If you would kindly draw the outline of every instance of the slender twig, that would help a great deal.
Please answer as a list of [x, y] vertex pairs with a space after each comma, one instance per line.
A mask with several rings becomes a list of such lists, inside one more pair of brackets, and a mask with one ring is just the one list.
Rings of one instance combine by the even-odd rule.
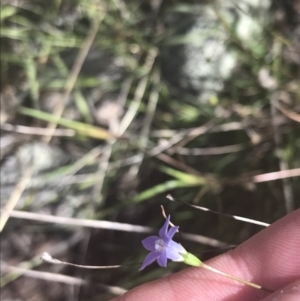
[[213, 127], [214, 123], [210, 121], [203, 125], [199, 127], [186, 130], [179, 132], [178, 132], [164, 145], [159, 145], [155, 147], [148, 152], [148, 156], [153, 157], [151, 156], [156, 156], [161, 153], [169, 149], [180, 142], [184, 139], [193, 139], [198, 136], [209, 131], [209, 129]]
[[127, 112], [123, 118], [120, 124], [117, 132], [118, 136], [120, 136], [124, 134], [128, 127], [131, 123], [137, 113], [142, 99], [146, 90], [147, 85], [149, 77], [149, 74], [151, 70], [158, 52], [158, 50], [154, 48], [148, 53], [148, 55], [145, 62], [145, 66], [147, 69], [147, 75], [142, 78], [139, 82], [135, 91], [134, 97]]
[[[202, 134], [209, 133], [213, 133], [233, 131], [237, 131], [244, 130], [250, 127], [255, 125], [258, 127], [268, 127], [270, 123], [270, 119], [264, 117], [264, 119], [252, 121], [251, 120], [247, 120], [239, 122], [231, 122], [219, 125], [214, 125], [202, 133], [198, 133], [198, 136]], [[192, 132], [198, 128], [189, 128], [191, 129], [186, 129], [179, 131], [172, 130], [168, 129], [169, 130], [155, 130], [151, 132], [150, 136], [156, 138], [170, 138], [181, 134], [183, 136], [193, 136], [195, 132]], [[277, 116], [274, 122], [277, 126], [283, 125], [287, 123], [287, 118], [283, 116]]]
[[[276, 147], [276, 150], [278, 154], [279, 163], [279, 167], [281, 171], [288, 170], [289, 168], [287, 160], [284, 158], [282, 149], [283, 147], [282, 135], [280, 129], [274, 121], [278, 115], [280, 115], [276, 106], [278, 102], [279, 97], [277, 91], [273, 91], [272, 94], [270, 106], [271, 112], [273, 131], [274, 139]], [[286, 210], [288, 214], [294, 210], [294, 203], [292, 187], [290, 182], [288, 178], [282, 178], [283, 188], [283, 192]], [[280, 82], [281, 70], [281, 64], [282, 44], [279, 40], [275, 40], [274, 48], [274, 52], [275, 58], [273, 64], [273, 70], [275, 75], [278, 82]]]
[[5, 272], [20, 274], [24, 275], [24, 276], [41, 280], [43, 280], [62, 283], [70, 285], [80, 286], [83, 285], [93, 284], [102, 288], [106, 291], [116, 295], [123, 295], [127, 290], [124, 289], [120, 287], [107, 285], [96, 283], [89, 282], [85, 280], [78, 278], [60, 274], [33, 270], [7, 265], [2, 263], [1, 266], [1, 270]]
[[151, 124], [156, 110], [157, 103], [159, 98], [160, 84], [160, 75], [158, 70], [154, 73], [153, 80], [154, 82], [152, 91], [150, 92], [148, 106], [147, 104], [146, 114], [140, 136], [141, 136], [140, 143], [139, 147], [141, 152], [141, 161], [135, 166], [137, 166], [137, 170], [139, 169], [145, 157], [146, 153], [146, 148], [148, 143]]
[[275, 172], [257, 175], [252, 177], [253, 182], [258, 183], [264, 182], [271, 181], [288, 178], [293, 177], [299, 177], [300, 175], [300, 168], [295, 168], [297, 169], [292, 169], [279, 171]]
[[[22, 211], [17, 211], [15, 210], [10, 213], [10, 217], [43, 222], [81, 227], [86, 227], [112, 230], [130, 232], [145, 233], [156, 232], [156, 229], [144, 226], [128, 224], [129, 223], [123, 223], [99, 220], [80, 219], [76, 218], [65, 217], [48, 215]], [[226, 247], [231, 246], [224, 242], [214, 239], [200, 235], [193, 234], [181, 232], [182, 235], [185, 239], [203, 244], [215, 247]]]
[[176, 201], [184, 204], [185, 205], [190, 207], [193, 208], [207, 212], [211, 212], [211, 213], [220, 215], [232, 218], [236, 220], [237, 220], [249, 223], [254, 224], [265, 227], [268, 227], [270, 224], [252, 219], [239, 216], [235, 215], [228, 214], [220, 212], [210, 209], [206, 207], [195, 205], [190, 204], [185, 202], [181, 200], [175, 199], [170, 195], [167, 195], [167, 199], [171, 200], [172, 201]]
[[15, 188], [11, 194], [4, 207], [1, 211], [0, 228], [0, 233], [1, 233], [3, 229], [9, 218], [10, 214], [14, 209], [18, 202], [22, 194], [30, 180], [33, 174], [34, 170], [32, 166], [26, 169], [21, 178], [15, 187]]
[[156, 155], [156, 158], [170, 165], [194, 175], [201, 175], [200, 172], [191, 167], [187, 165], [183, 162], [179, 161], [168, 155], [164, 153], [159, 153], [161, 154]]
[[71, 137], [75, 136], [75, 131], [71, 129], [55, 129], [55, 131], [50, 130], [46, 128], [34, 127], [25, 126], [21, 125], [14, 125], [6, 123], [0, 125], [1, 129], [7, 131], [30, 135], [39, 135], [43, 136], [52, 133], [52, 136], [67, 137]]
[[102, 157], [101, 158], [98, 165], [97, 177], [98, 179], [93, 188], [93, 201], [94, 205], [99, 204], [101, 203], [103, 199], [102, 194], [103, 187], [106, 174], [108, 170], [109, 162], [111, 155], [113, 151], [113, 147], [116, 141], [116, 139], [110, 139], [107, 144], [103, 149]]
[[48, 281], [51, 281], [63, 283], [71, 285], [80, 285], [87, 284], [87, 282], [82, 279], [77, 278], [64, 275], [56, 273], [52, 273], [39, 271], [32, 270], [19, 267], [11, 266], [4, 264], [6, 263], [1, 263], [1, 271], [21, 274], [28, 277], [33, 278], [40, 279]]
[[120, 231], [131, 232], [148, 233], [156, 230], [149, 227], [124, 223], [114, 222], [101, 220], [97, 220], [74, 218], [68, 217], [56, 216], [45, 214], [14, 210], [10, 214], [11, 217], [42, 222], [58, 224], [65, 225], [81, 227], [87, 227], [92, 228], [113, 230]]
[[238, 152], [245, 149], [246, 145], [244, 144], [236, 144], [234, 145], [224, 146], [220, 147], [216, 147], [196, 148], [191, 148], [175, 147], [175, 148], [171, 150], [176, 153], [182, 155], [203, 156], [210, 155], [208, 156], [214, 155], [218, 155], [236, 152]]
[[[70, 95], [74, 87], [85, 59], [90, 49], [98, 31], [99, 26], [104, 18], [106, 11], [99, 10], [98, 14], [95, 14], [95, 18], [90, 29], [86, 38], [82, 45], [73, 65], [72, 69], [66, 83], [64, 92], [54, 111], [54, 114], [58, 120], [62, 115], [64, 110], [65, 104], [69, 98]], [[48, 128], [50, 131], [49, 135], [46, 135], [44, 141], [48, 143], [51, 139], [52, 135], [56, 129], [57, 123], [49, 123]]]
[[53, 264], [65, 265], [77, 267], [87, 269], [111, 269], [118, 268], [122, 267], [122, 265], [118, 265], [100, 266], [95, 266], [83, 265], [75, 264], [63, 261], [57, 259], [52, 257], [49, 253], [45, 252], [44, 252], [41, 257], [41, 259], [45, 262]]
[[[291, 184], [288, 178], [282, 178], [283, 188], [283, 192], [286, 210], [288, 214], [294, 210], [293, 190], [292, 192], [292, 189]], [[274, 132], [274, 140], [276, 145], [277, 151], [278, 154], [279, 152], [279, 167], [281, 171], [284, 171], [289, 169], [288, 163], [282, 154], [282, 151], [280, 151], [280, 148], [282, 148], [282, 140], [280, 130], [273, 122]], [[274, 104], [274, 101], [271, 101], [271, 110], [272, 116], [276, 117], [278, 113], [277, 109]], [[275, 98], [275, 93], [274, 96]]]
[[281, 112], [282, 113], [290, 119], [295, 121], [299, 123], [300, 123], [300, 114], [297, 113], [288, 109], [283, 106], [278, 102], [275, 102], [274, 104]]

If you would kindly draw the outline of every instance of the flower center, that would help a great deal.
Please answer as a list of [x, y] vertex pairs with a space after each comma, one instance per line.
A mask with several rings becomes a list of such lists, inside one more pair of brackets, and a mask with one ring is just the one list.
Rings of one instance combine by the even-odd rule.
[[155, 250], [161, 252], [159, 251], [163, 251], [166, 247], [166, 245], [163, 239], [157, 239], [155, 242]]

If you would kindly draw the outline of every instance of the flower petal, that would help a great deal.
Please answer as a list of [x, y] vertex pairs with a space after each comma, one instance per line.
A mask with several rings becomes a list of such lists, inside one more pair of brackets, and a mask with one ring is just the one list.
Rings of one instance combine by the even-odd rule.
[[167, 265], [167, 255], [165, 250], [161, 252], [160, 255], [157, 260], [158, 264], [162, 267], [166, 267]]
[[149, 251], [155, 251], [155, 241], [156, 241], [161, 238], [157, 236], [151, 236], [149, 237], [148, 237], [143, 240], [142, 239], [142, 243], [145, 249], [147, 249]]
[[144, 268], [152, 263], [159, 257], [160, 257], [161, 253], [157, 252], [150, 252], [146, 257], [144, 260], [143, 264], [142, 265], [139, 270], [140, 271], [144, 269]]
[[184, 261], [184, 259], [182, 255], [180, 254], [186, 254], [187, 252], [181, 245], [171, 240], [169, 243], [167, 248], [166, 251], [167, 258], [173, 261]]
[[170, 220], [170, 215], [169, 215], [166, 220], [163, 226], [160, 230], [159, 233], [159, 235], [163, 240], [167, 240], [168, 238], [167, 233], [168, 235], [168, 228]]
[[168, 245], [168, 248], [170, 248], [179, 253], [186, 254], [187, 252], [184, 247], [180, 244], [172, 240], [171, 240]]
[[171, 227], [167, 234], [168, 240], [171, 240], [177, 231], [178, 231], [179, 227], [177, 226], [173, 227]]

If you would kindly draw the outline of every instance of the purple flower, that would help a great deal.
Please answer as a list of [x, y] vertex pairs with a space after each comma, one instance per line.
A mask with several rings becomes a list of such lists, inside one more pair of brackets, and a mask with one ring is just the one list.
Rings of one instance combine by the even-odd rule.
[[166, 267], [167, 263], [167, 259], [174, 261], [184, 261], [184, 257], [182, 255], [186, 254], [187, 252], [181, 245], [172, 240], [173, 237], [179, 228], [180, 227], [172, 227], [168, 230], [170, 219], [169, 215], [159, 232], [159, 236], [151, 236], [141, 241], [143, 245], [150, 253], [146, 257], [142, 265], [139, 270], [140, 271], [144, 269], [144, 268], [152, 263], [156, 260], [161, 267]]

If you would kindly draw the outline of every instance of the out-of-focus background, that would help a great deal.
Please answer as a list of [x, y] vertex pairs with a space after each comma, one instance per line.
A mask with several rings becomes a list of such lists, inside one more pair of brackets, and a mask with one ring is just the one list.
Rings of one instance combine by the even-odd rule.
[[[164, 269], [154, 264], [140, 273], [138, 269], [146, 254], [140, 242], [154, 229], [159, 229], [164, 221], [160, 205], [171, 215], [173, 224], [180, 225], [182, 235], [176, 238], [188, 250], [205, 260], [228, 250], [228, 246], [237, 245], [265, 227], [190, 208], [181, 202], [202, 206], [224, 213], [243, 216], [270, 224], [300, 206], [300, 84], [300, 1], [238, 0], [207, 1], [153, 0], [51, 0], [3, 0], [1, 6], [1, 296], [2, 300], [52, 301], [65, 300], [108, 300], [139, 284], [173, 273], [185, 267], [179, 263], [171, 263]], [[39, 257], [44, 251], [61, 260], [86, 265], [123, 265], [120, 269], [98, 270], [84, 270], [73, 267], [43, 263]], [[170, 193], [176, 199], [172, 202], [165, 197]]]

